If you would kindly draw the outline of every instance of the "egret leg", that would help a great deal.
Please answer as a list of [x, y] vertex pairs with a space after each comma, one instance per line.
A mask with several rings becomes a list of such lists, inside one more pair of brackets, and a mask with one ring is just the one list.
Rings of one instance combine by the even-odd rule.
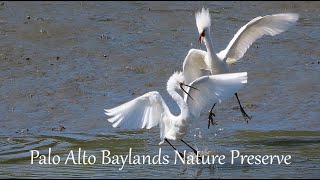
[[247, 114], [244, 110], [242, 106], [238, 97], [237, 93], [235, 93], [235, 95], [239, 104], [240, 108], [240, 110], [247, 123], [248, 123], [248, 119], [251, 120], [251, 117], [248, 115]]
[[215, 107], [216, 103], [214, 103], [214, 104], [209, 112], [208, 119], [208, 130], [210, 126], [210, 124], [214, 125], [218, 125], [217, 124], [216, 120], [214, 123], [212, 115], [213, 116], [215, 117], [215, 114], [212, 112], [214, 107]]
[[[196, 150], [185, 142], [182, 138], [181, 140], [182, 142], [192, 149], [195, 154], [198, 155], [198, 151]], [[197, 157], [201, 160], [202, 161], [201, 157]]]
[[163, 139], [175, 150], [178, 151], [178, 152], [183, 159], [184, 157], [184, 155], [175, 148], [167, 139], [168, 138]]

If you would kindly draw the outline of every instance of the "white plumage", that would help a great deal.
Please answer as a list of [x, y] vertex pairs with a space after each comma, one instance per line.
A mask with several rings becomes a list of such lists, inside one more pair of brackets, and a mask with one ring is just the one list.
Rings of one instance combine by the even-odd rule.
[[[240, 89], [241, 85], [247, 82], [247, 72], [243, 72], [239, 73], [230, 73], [215, 75], [207, 76], [203, 76], [192, 82], [189, 86], [196, 87], [200, 91], [193, 90], [188, 93], [193, 99], [189, 98], [186, 94], [184, 98], [188, 105], [189, 109], [191, 113], [194, 117], [199, 117], [201, 112], [206, 106], [211, 105], [212, 102], [217, 102], [217, 100], [220, 102], [231, 96], [235, 92]], [[215, 82], [213, 83], [207, 83], [209, 82]]]
[[111, 122], [113, 127], [118, 127], [128, 129], [142, 129], [144, 128], [149, 129], [158, 125], [160, 125], [160, 137], [161, 141], [160, 144], [163, 143], [165, 138], [171, 140], [181, 140], [185, 135], [192, 119], [198, 117], [203, 108], [204, 107], [213, 102], [218, 102], [224, 99], [240, 88], [242, 84], [247, 82], [247, 72], [239, 73], [205, 76], [199, 78], [192, 82], [185, 92], [189, 94], [190, 96], [181, 97], [177, 91], [185, 90], [183, 88], [184, 77], [182, 72], [175, 72], [169, 79], [167, 83], [167, 91], [177, 103], [181, 111], [179, 116], [173, 116], [160, 94], [156, 91], [149, 92], [128, 102], [111, 109], [105, 109], [105, 114], [111, 117], [107, 120]]
[[208, 8], [206, 11], [203, 7], [202, 11], [196, 12], [195, 16], [196, 20], [196, 24], [200, 35], [200, 32], [201, 34], [203, 30], [207, 27], [209, 27], [210, 29], [211, 24], [211, 20]]
[[232, 63], [236, 61], [241, 58], [253, 42], [265, 35], [273, 36], [288, 30], [291, 26], [295, 25], [300, 15], [294, 13], [290, 13], [276, 14], [256, 17], [239, 29], [225, 49], [218, 53], [217, 54], [215, 50], [212, 42], [210, 30], [211, 23], [209, 11], [210, 10], [202, 8], [203, 9], [195, 14], [197, 28], [200, 35], [200, 39], [206, 44], [207, 51], [191, 49], [185, 59], [183, 65], [183, 71], [185, 75], [187, 84], [198, 78], [202, 76], [203, 74], [201, 69], [209, 70], [213, 74], [230, 73], [229, 69], [228, 64]]

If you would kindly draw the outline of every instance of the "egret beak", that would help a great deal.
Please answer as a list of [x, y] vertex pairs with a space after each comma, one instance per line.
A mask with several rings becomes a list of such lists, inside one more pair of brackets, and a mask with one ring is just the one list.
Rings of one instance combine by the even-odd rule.
[[200, 44], [202, 44], [204, 37], [205, 36], [200, 36], [199, 39]]
[[199, 41], [201, 45], [203, 41], [205, 36], [205, 29], [200, 35], [199, 40]]
[[189, 85], [185, 84], [182, 83], [182, 85], [192, 88], [199, 91], [200, 90], [196, 88]]
[[185, 89], [181, 86], [185, 86], [198, 90], [199, 91], [197, 88], [190, 86], [181, 82], [179, 82], [179, 85], [180, 87], [183, 91], [185, 93], [193, 100], [193, 99], [189, 93], [185, 91]]

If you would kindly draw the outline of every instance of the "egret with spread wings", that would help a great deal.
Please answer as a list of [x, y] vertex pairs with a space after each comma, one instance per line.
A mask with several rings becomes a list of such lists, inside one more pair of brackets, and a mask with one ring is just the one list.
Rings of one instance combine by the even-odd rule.
[[[233, 73], [217, 75], [203, 76], [195, 80], [188, 85], [184, 83], [184, 77], [182, 72], [175, 72], [169, 79], [167, 83], [167, 91], [176, 102], [180, 109], [180, 114], [178, 117], [173, 115], [160, 94], [156, 91], [152, 91], [123, 104], [111, 109], [105, 109], [105, 115], [112, 117], [107, 120], [111, 122], [113, 127], [118, 127], [128, 129], [149, 129], [158, 125], [160, 125], [160, 134], [161, 144], [165, 141], [167, 142], [176, 150], [170, 143], [168, 140], [180, 140], [190, 147], [196, 153], [197, 151], [183, 141], [182, 139], [185, 135], [192, 119], [200, 116], [201, 110], [212, 102], [219, 102], [232, 95], [232, 93], [240, 89], [243, 84], [247, 82], [247, 72], [237, 73]], [[178, 92], [182, 92], [188, 95], [183, 98]]]
[[[197, 28], [200, 36], [199, 39], [200, 43], [204, 42], [207, 51], [196, 49], [191, 49], [185, 59], [183, 65], [183, 71], [185, 78], [185, 83], [187, 84], [204, 75], [204, 73], [207, 69], [211, 74], [216, 74], [229, 73], [230, 71], [228, 65], [235, 62], [242, 57], [253, 42], [265, 35], [273, 36], [287, 30], [296, 23], [300, 15], [293, 13], [274, 14], [272, 15], [260, 16], [253, 19], [241, 28], [238, 31], [225, 49], [218, 53], [215, 50], [212, 42], [210, 30], [211, 22], [209, 11], [210, 10], [202, 8], [203, 9], [195, 14]], [[242, 115], [247, 119], [251, 119], [244, 110], [236, 93], [234, 93], [238, 101]], [[209, 129], [210, 123], [210, 117], [212, 118], [212, 108], [209, 114]]]

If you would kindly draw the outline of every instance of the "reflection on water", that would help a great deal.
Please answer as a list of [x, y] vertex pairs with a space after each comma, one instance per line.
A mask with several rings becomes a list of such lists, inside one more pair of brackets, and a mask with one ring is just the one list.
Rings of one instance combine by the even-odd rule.
[[[79, 177], [104, 178], [235, 178], [314, 178], [319, 176], [320, 123], [319, 95], [319, 52], [313, 49], [319, 46], [319, 2], [140, 2], [4, 2], [0, 7], [0, 58], [1, 62], [0, 73], [0, 178], [28, 177], [63, 178]], [[232, 65], [232, 71], [248, 71], [248, 85], [238, 93], [247, 113], [254, 118], [247, 124], [242, 118], [235, 100], [231, 99], [217, 106], [215, 110], [217, 125], [207, 130], [207, 114], [197, 119], [184, 140], [204, 154], [226, 155], [225, 164], [204, 165], [175, 163], [175, 151], [166, 143], [159, 146], [159, 127], [146, 131], [125, 131], [112, 128], [106, 119], [102, 109], [113, 107], [132, 99], [149, 91], [157, 90], [177, 115], [178, 109], [164, 87], [167, 80], [174, 71], [180, 71], [183, 59], [190, 48], [200, 48], [197, 43], [198, 35], [195, 24], [194, 12], [203, 6], [209, 7], [212, 15], [212, 34], [217, 50], [223, 49], [240, 27], [256, 16], [282, 12], [296, 12], [300, 14], [298, 25], [283, 34], [272, 37], [264, 37], [253, 44], [239, 63]], [[236, 163], [230, 164], [230, 150], [237, 150], [243, 155], [291, 155], [291, 164], [253, 165]], [[102, 164], [102, 151], [110, 151], [110, 157], [125, 156], [129, 155], [130, 148], [133, 155], [156, 157], [161, 149], [161, 156], [168, 155], [169, 164], [127, 164], [116, 163]], [[91, 155], [96, 157], [96, 161], [93, 165], [85, 164], [75, 164], [70, 160], [65, 164], [72, 149], [76, 160], [81, 147], [80, 158], [86, 151], [87, 158]], [[60, 164], [39, 164], [40, 157], [47, 157], [45, 162], [49, 162], [49, 148], [51, 158], [60, 156]], [[181, 142], [171, 142], [178, 150], [192, 156], [192, 151]], [[31, 164], [31, 150], [39, 150], [39, 158]]]

